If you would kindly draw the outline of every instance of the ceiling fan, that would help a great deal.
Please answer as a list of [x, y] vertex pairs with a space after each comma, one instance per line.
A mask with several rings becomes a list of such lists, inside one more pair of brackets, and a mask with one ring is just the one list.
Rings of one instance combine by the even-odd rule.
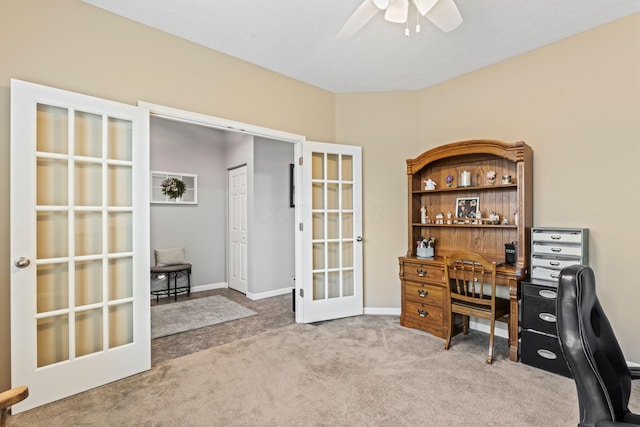
[[[350, 17], [336, 36], [337, 39], [342, 40], [350, 38], [367, 24], [379, 11], [385, 11], [384, 17], [387, 21], [395, 23], [406, 23], [405, 36], [409, 36], [408, 19], [410, 1], [414, 4], [419, 14], [424, 16], [432, 23], [441, 30], [445, 32], [449, 32], [457, 28], [462, 22], [462, 17], [456, 5], [453, 0], [365, 0]], [[420, 32], [420, 26], [418, 21], [416, 24], [416, 32]]]

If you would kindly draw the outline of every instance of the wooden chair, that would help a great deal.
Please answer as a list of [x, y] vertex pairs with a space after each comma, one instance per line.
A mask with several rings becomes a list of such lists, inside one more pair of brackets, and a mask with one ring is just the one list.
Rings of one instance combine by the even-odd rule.
[[13, 405], [25, 399], [28, 395], [28, 387], [24, 386], [20, 386], [1, 393], [0, 394], [0, 427], [5, 427], [9, 408]]
[[491, 364], [493, 359], [494, 335], [495, 321], [503, 318], [509, 314], [509, 300], [496, 297], [496, 263], [487, 260], [479, 254], [468, 252], [460, 252], [444, 258], [446, 282], [448, 286], [447, 299], [450, 312], [449, 328], [445, 344], [445, 349], [449, 349], [455, 325], [454, 318], [454, 312], [463, 316], [463, 335], [468, 334], [469, 316], [490, 320], [490, 337], [487, 363]]

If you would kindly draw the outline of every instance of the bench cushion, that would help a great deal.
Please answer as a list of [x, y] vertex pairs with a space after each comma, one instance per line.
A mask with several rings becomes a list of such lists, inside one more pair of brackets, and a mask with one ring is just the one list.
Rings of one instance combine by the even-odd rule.
[[184, 246], [172, 248], [162, 249], [155, 249], [154, 253], [156, 261], [156, 266], [159, 267], [173, 265], [186, 264], [184, 252]]

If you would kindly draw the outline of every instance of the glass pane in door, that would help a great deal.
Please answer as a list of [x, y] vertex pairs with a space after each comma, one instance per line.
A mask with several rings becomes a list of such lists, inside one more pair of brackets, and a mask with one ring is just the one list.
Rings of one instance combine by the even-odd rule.
[[[37, 111], [36, 196], [37, 284], [37, 354], [38, 366], [44, 366], [107, 350], [104, 346], [106, 336], [110, 345], [119, 346], [132, 342], [133, 320], [132, 264], [130, 255], [133, 250], [132, 235], [133, 221], [132, 126], [131, 122], [82, 111], [76, 111], [40, 104]], [[130, 254], [122, 258], [114, 258], [114, 254]], [[108, 307], [105, 294], [112, 300]]]
[[354, 261], [354, 241], [353, 208], [354, 204], [353, 177], [353, 157], [349, 155], [330, 153], [312, 153], [311, 189], [312, 224], [313, 282], [313, 300], [331, 299], [354, 295], [353, 273]]

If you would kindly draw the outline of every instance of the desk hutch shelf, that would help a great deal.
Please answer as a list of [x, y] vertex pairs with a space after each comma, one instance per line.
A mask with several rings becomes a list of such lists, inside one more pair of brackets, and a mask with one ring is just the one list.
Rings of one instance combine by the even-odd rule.
[[[424, 330], [440, 337], [445, 336], [450, 319], [446, 309], [446, 294], [443, 265], [444, 257], [459, 251], [476, 252], [499, 264], [497, 283], [510, 289], [511, 308], [509, 328], [511, 360], [518, 360], [518, 301], [520, 281], [526, 278], [530, 251], [530, 231], [532, 224], [532, 149], [523, 142], [509, 143], [492, 140], [471, 140], [451, 143], [427, 151], [415, 158], [407, 160], [408, 188], [408, 246], [406, 255], [399, 258], [402, 293], [401, 325]], [[435, 256], [430, 259], [417, 258], [417, 241], [421, 238], [435, 238]], [[505, 243], [517, 243], [515, 265], [505, 265]], [[456, 214], [470, 205], [481, 215], [480, 219]], [[496, 180], [492, 185], [486, 177], [488, 171], [496, 171]], [[424, 183], [430, 179], [438, 184], [436, 189], [427, 190]], [[421, 207], [426, 207], [427, 223], [422, 222]], [[465, 186], [459, 186], [463, 172], [466, 176]], [[447, 176], [453, 176], [451, 187], [446, 186]], [[510, 181], [502, 182], [502, 176], [511, 176]], [[490, 213], [498, 215], [500, 219], [490, 218]], [[435, 218], [440, 212], [444, 218]]]

